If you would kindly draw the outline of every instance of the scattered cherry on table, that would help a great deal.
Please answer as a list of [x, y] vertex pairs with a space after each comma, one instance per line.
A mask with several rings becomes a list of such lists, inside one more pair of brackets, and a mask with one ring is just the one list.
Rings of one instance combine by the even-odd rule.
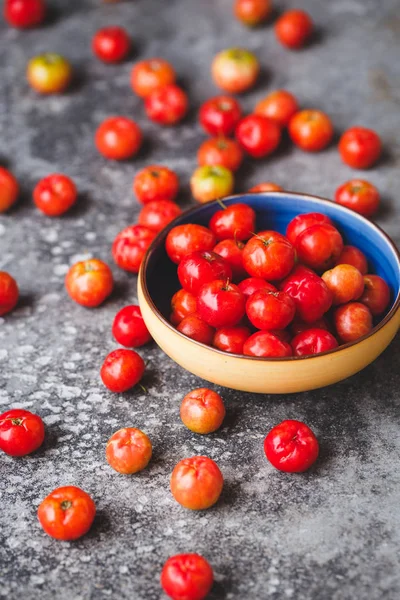
[[30, 454], [36, 450], [42, 445], [45, 435], [45, 428], [41, 417], [26, 410], [20, 409], [11, 409], [0, 415], [0, 450], [11, 456], [18, 457], [24, 456]]
[[265, 454], [269, 462], [277, 469], [281, 471], [293, 473], [299, 473], [308, 470], [317, 459], [319, 452], [319, 444], [317, 438], [310, 428], [301, 421], [293, 420], [284, 420], [279, 424], [272, 428], [264, 440], [264, 448]]
[[78, 539], [87, 533], [91, 526], [94, 520], [96, 512], [96, 507], [92, 498], [83, 490], [75, 486], [65, 486], [53, 490], [41, 503], [38, 509], [38, 519], [44, 531], [50, 536], [56, 539], [69, 541]]

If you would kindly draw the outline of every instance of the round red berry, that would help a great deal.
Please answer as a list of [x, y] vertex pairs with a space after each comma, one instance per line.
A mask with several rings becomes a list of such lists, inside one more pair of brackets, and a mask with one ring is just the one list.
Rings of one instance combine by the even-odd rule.
[[316, 460], [319, 453], [319, 446], [318, 441], [311, 429], [302, 422], [295, 420], [284, 420], [269, 432], [264, 441], [264, 450], [267, 458], [272, 465], [279, 470], [286, 472], [303, 472], [309, 469]]
[[22, 456], [32, 453], [40, 447], [44, 441], [45, 433], [44, 423], [39, 416], [23, 409], [11, 409], [0, 415], [0, 449], [7, 454], [15, 457]]

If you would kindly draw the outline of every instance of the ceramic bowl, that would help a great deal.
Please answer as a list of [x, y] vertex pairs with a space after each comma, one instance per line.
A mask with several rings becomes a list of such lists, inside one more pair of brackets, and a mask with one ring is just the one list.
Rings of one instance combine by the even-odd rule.
[[144, 320], [156, 343], [177, 363], [192, 373], [212, 383], [248, 392], [263, 393], [289, 393], [309, 390], [329, 385], [344, 379], [363, 369], [380, 355], [397, 333], [400, 325], [400, 257], [395, 245], [381, 229], [368, 220], [350, 210], [330, 201], [307, 195], [282, 192], [237, 195], [223, 199], [226, 206], [239, 202], [248, 203], [257, 213], [257, 230], [274, 229], [284, 234], [290, 220], [300, 213], [321, 212], [330, 217], [342, 234], [346, 244], [354, 245], [364, 252], [368, 260], [371, 271], [383, 277], [389, 284], [391, 291], [391, 304], [387, 312], [370, 333], [355, 342], [345, 344], [331, 351], [310, 357], [262, 358], [229, 354], [193, 340], [180, 333], [168, 321], [171, 297], [179, 288], [176, 265], [169, 260], [164, 247], [167, 233], [174, 226], [187, 223], [196, 223], [207, 225], [212, 215], [221, 208], [216, 201], [195, 207], [177, 218], [154, 240], [143, 262], [138, 279], [138, 297]]

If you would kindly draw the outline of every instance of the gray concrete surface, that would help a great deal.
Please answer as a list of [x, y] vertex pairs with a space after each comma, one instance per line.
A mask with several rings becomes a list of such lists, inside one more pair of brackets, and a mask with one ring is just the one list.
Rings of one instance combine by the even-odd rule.
[[[213, 54], [226, 47], [239, 44], [257, 52], [264, 71], [258, 86], [240, 99], [248, 112], [269, 89], [285, 86], [296, 94], [304, 107], [318, 107], [330, 114], [338, 132], [355, 123], [375, 127], [382, 136], [386, 151], [381, 163], [366, 176], [382, 190], [383, 206], [376, 220], [398, 243], [400, 239], [400, 202], [398, 194], [398, 170], [400, 159], [400, 25], [398, 0], [303, 0], [297, 4], [309, 10], [319, 27], [316, 41], [306, 49], [294, 54], [277, 45], [271, 25], [249, 32], [231, 17], [231, 0], [135, 0], [104, 6], [97, 0], [48, 1], [54, 8], [50, 24], [24, 33], [0, 26], [0, 161], [15, 171], [24, 188], [23, 198], [9, 214], [0, 216], [0, 268], [10, 271], [18, 280], [23, 295], [18, 309], [0, 321], [0, 410], [21, 406], [42, 414], [47, 427], [47, 443], [35, 455], [19, 460], [0, 455], [0, 597], [51, 600], [161, 600], [159, 573], [166, 558], [175, 552], [196, 551], [205, 555], [215, 568], [216, 582], [210, 599], [259, 600], [397, 600], [400, 596], [400, 535], [399, 336], [376, 362], [360, 374], [327, 389], [290, 396], [256, 396], [221, 389], [227, 405], [227, 422], [220, 432], [203, 438], [186, 431], [179, 418], [179, 403], [185, 393], [203, 382], [182, 370], [153, 345], [142, 351], [149, 364], [144, 382], [148, 390], [118, 395], [107, 392], [98, 377], [104, 355], [116, 347], [109, 330], [116, 310], [136, 299], [136, 278], [113, 267], [118, 290], [101, 309], [88, 311], [72, 303], [64, 292], [63, 279], [69, 265], [83, 256], [96, 256], [110, 262], [110, 246], [117, 231], [135, 220], [139, 207], [130, 190], [135, 171], [153, 161], [176, 168], [182, 180], [181, 204], [189, 205], [188, 181], [196, 163], [195, 152], [203, 136], [194, 114], [202, 101], [216, 92], [208, 71]], [[322, 153], [310, 156], [290, 147], [270, 159], [246, 164], [237, 176], [237, 192], [268, 178], [288, 188], [331, 197], [337, 185], [354, 174], [341, 163], [334, 146]], [[133, 60], [160, 54], [173, 62], [191, 99], [192, 112], [183, 124], [170, 130], [160, 128], [146, 121], [140, 101], [130, 92], [129, 75]], [[99, 512], [90, 534], [75, 543], [56, 542], [43, 533], [36, 520], [37, 505], [53, 488], [76, 483], [94, 496]], [[274, 471], [263, 456], [262, 441], [270, 427], [286, 417], [301, 419], [313, 427], [321, 442], [321, 460], [308, 474], [290, 476]], [[207, 512], [190, 513], [174, 502], [169, 491], [169, 474], [179, 458], [204, 453], [218, 462], [227, 482], [219, 504]], [[93, 131], [104, 116], [127, 114], [141, 122], [147, 142], [138, 159], [119, 165], [104, 161], [93, 147]], [[148, 469], [135, 477], [123, 477], [110, 470], [104, 459], [105, 442], [115, 430], [129, 424], [143, 429], [154, 442], [154, 457]], [[59, 97], [39, 98], [28, 87], [23, 74], [28, 58], [43, 51], [62, 52], [74, 63], [78, 76], [72, 91]], [[39, 178], [59, 170], [75, 178], [81, 192], [78, 205], [65, 217], [50, 221], [33, 208], [29, 190]], [[120, 66], [105, 66], [91, 57], [90, 40], [97, 28], [108, 23], [125, 24], [136, 43], [131, 59]], [[280, 10], [296, 2], [276, 3]]]

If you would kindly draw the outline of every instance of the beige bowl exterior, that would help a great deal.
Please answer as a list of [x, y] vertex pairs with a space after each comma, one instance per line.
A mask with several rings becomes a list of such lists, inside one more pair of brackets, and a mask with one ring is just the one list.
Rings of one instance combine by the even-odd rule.
[[395, 311], [391, 311], [378, 327], [376, 331], [358, 342], [337, 349], [328, 353], [311, 357], [282, 359], [262, 359], [233, 355], [214, 349], [192, 340], [181, 334], [160, 315], [143, 288], [144, 277], [142, 272], [138, 282], [138, 298], [144, 321], [157, 344], [176, 362], [190, 372], [212, 383], [242, 391], [267, 394], [280, 394], [306, 391], [327, 386], [342, 380], [358, 372], [376, 359], [392, 341], [400, 326], [400, 305]]

